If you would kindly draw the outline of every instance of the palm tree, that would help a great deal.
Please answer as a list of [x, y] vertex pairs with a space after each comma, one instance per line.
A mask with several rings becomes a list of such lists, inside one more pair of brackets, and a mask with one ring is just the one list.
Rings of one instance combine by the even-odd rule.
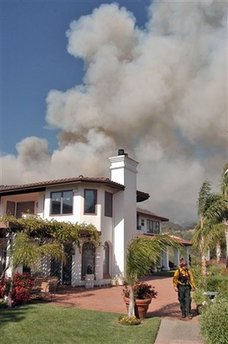
[[226, 268], [228, 264], [228, 163], [224, 166], [221, 178], [221, 192], [217, 196], [214, 201], [209, 208], [207, 212], [207, 220], [210, 226], [210, 232], [209, 238], [211, 237], [212, 241], [214, 241], [217, 235], [218, 238], [219, 232], [221, 237], [225, 235], [226, 245]]
[[228, 162], [224, 167], [222, 177], [222, 183], [221, 187], [222, 191], [222, 194], [226, 203], [225, 209], [224, 209], [223, 213], [224, 223], [226, 227], [225, 230], [226, 249], [226, 267], [228, 267]]
[[[13, 272], [19, 265], [23, 265], [27, 267], [32, 269], [36, 269], [40, 261], [43, 256], [48, 256], [57, 260], [61, 260], [64, 259], [64, 252], [61, 244], [54, 242], [44, 242], [40, 243], [40, 241], [35, 238], [31, 238], [27, 233], [21, 232], [16, 235], [16, 236], [12, 243], [11, 253], [11, 264]], [[7, 300], [7, 304], [10, 308], [12, 305], [12, 298], [13, 282], [11, 278], [9, 291]]]
[[126, 260], [126, 281], [129, 285], [130, 289], [130, 299], [128, 311], [128, 316], [135, 316], [135, 303], [133, 289], [135, 282], [141, 277], [147, 274], [149, 270], [156, 260], [159, 258], [162, 251], [166, 250], [167, 246], [173, 246], [177, 247], [179, 246], [170, 236], [163, 234], [165, 235], [159, 235], [148, 238], [146, 237], [137, 237], [130, 242], [128, 249]]
[[224, 166], [221, 178], [221, 192], [217, 200], [213, 205], [210, 210], [208, 214], [208, 218], [210, 222], [215, 225], [214, 226], [215, 230], [212, 232], [215, 234], [216, 227], [221, 228], [224, 234], [225, 234], [226, 248], [226, 267], [228, 267], [228, 164], [227, 162], [225, 166]]
[[204, 181], [201, 187], [199, 192], [198, 203], [198, 214], [200, 218], [200, 220], [195, 229], [193, 237], [193, 244], [199, 249], [201, 257], [202, 273], [203, 276], [207, 275], [206, 274], [206, 252], [208, 248], [208, 243], [206, 239], [206, 234], [208, 230], [207, 214], [208, 210], [214, 201], [215, 200], [215, 196], [211, 191], [211, 185], [209, 181]]
[[211, 223], [208, 227], [208, 232], [206, 238], [205, 236], [205, 241], [207, 244], [209, 248], [214, 248], [216, 253], [216, 258], [218, 264], [220, 261], [222, 251], [221, 250], [221, 244], [224, 242], [225, 238], [225, 227], [224, 223], [220, 223], [214, 224], [213, 223], [212, 221]]
[[[56, 260], [64, 262], [65, 258], [64, 249], [64, 244], [69, 242], [80, 246], [80, 240], [81, 236], [88, 235], [95, 243], [99, 243], [99, 236], [96, 228], [92, 225], [67, 223], [53, 220], [45, 220], [34, 216], [26, 218], [20, 218], [18, 219], [13, 216], [4, 216], [0, 218], [0, 222], [3, 222], [8, 225], [8, 237], [10, 245], [9, 260], [6, 268], [5, 268], [1, 278], [3, 278], [6, 271], [11, 265], [13, 271], [20, 265], [24, 265], [29, 268], [36, 269], [42, 257], [47, 256]], [[11, 280], [7, 302], [8, 306], [12, 306], [12, 292], [13, 284]], [[12, 227], [17, 229], [16, 233], [11, 230], [9, 223], [10, 223]]]
[[228, 263], [228, 197], [228, 164], [226, 164], [222, 172], [221, 193], [215, 194], [211, 192], [211, 186], [208, 181], [204, 182], [200, 190], [198, 202], [199, 206], [200, 223], [196, 226], [193, 239], [194, 244], [200, 248], [201, 255], [202, 259], [202, 271], [204, 277], [206, 273], [206, 260], [205, 253], [207, 248], [216, 243], [217, 254], [218, 256], [220, 252], [220, 243], [223, 238], [225, 233], [226, 243], [226, 266]]

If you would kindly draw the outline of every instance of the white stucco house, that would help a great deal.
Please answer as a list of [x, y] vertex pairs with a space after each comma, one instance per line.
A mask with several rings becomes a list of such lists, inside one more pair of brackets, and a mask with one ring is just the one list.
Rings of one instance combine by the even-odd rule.
[[[19, 185], [6, 185], [0, 186], [0, 215], [11, 214], [20, 217], [27, 213], [34, 214], [48, 220], [52, 219], [69, 222], [93, 224], [100, 233], [101, 246], [96, 247], [91, 243], [84, 243], [81, 251], [76, 247], [72, 246], [68, 248], [66, 265], [62, 265], [51, 260], [42, 262], [41, 267], [42, 272], [47, 275], [58, 275], [61, 283], [76, 286], [85, 285], [85, 277], [89, 265], [95, 276], [95, 285], [109, 284], [114, 279], [125, 275], [125, 260], [128, 244], [131, 239], [140, 234], [152, 236], [160, 233], [161, 222], [169, 220], [136, 206], [149, 198], [149, 194], [137, 190], [137, 162], [120, 149], [117, 156], [110, 157], [110, 178], [102, 177], [85, 177], [81, 175], [79, 177], [45, 181]], [[5, 235], [5, 228], [1, 227], [0, 232], [0, 274], [7, 262], [7, 241]], [[168, 270], [169, 266], [168, 252], [161, 257], [161, 265]], [[179, 259], [177, 250], [176, 254], [177, 264]], [[12, 273], [9, 268], [8, 274]]]

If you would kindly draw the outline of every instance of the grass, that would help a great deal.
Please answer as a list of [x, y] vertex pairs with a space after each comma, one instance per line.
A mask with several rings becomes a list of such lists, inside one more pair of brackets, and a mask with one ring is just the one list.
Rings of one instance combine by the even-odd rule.
[[88, 344], [120, 344], [118, 343], [130, 344], [137, 343], [150, 344], [154, 343], [160, 323], [160, 319], [156, 317], [144, 320], [142, 324], [135, 326], [126, 326], [118, 324], [118, 314], [85, 310], [74, 308], [67, 308], [51, 305], [46, 302], [41, 304], [30, 304], [25, 306], [12, 309], [0, 309], [0, 322], [1, 344], [30, 344], [31, 342], [35, 344], [69, 344], [73, 343]]

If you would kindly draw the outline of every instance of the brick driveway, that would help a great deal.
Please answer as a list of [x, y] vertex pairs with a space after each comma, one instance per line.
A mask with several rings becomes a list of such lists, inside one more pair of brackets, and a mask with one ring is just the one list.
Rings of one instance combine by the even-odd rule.
[[[68, 288], [57, 293], [52, 301], [55, 304], [72, 307], [76, 307], [86, 309], [119, 313], [123, 314], [126, 313], [126, 307], [123, 300], [122, 293], [122, 286], [112, 286], [108, 287], [96, 288], [91, 289], [79, 288]], [[156, 299], [153, 299], [149, 307], [147, 317], [155, 316], [159, 316], [163, 317], [176, 318], [180, 316], [179, 306], [177, 298], [177, 294], [174, 290], [172, 283], [172, 277], [149, 276], [151, 277], [145, 280], [154, 287], [155, 285], [155, 290], [158, 291], [158, 295]]]

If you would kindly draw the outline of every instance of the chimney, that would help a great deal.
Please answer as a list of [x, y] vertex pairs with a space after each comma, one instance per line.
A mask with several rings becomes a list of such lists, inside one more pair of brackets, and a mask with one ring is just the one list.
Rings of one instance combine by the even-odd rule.
[[111, 180], [124, 185], [127, 187], [128, 186], [136, 190], [136, 180], [137, 168], [138, 162], [137, 162], [129, 157], [127, 153], [125, 153], [124, 149], [118, 149], [118, 155], [113, 157], [110, 157], [109, 159], [111, 163], [110, 170], [111, 168]]
[[128, 156], [127, 152], [126, 154], [124, 150], [125, 149], [118, 149], [118, 156], [123, 155]]
[[125, 186], [125, 189], [114, 194], [113, 201], [113, 222], [114, 226], [113, 233], [113, 238], [114, 242], [113, 247], [113, 251], [116, 263], [115, 273], [119, 274], [120, 272], [125, 275], [125, 264], [127, 248], [131, 239], [136, 235], [136, 202], [137, 168], [138, 162], [130, 158], [127, 153], [125, 153], [124, 149], [118, 149], [118, 156], [110, 157], [109, 159], [111, 163], [110, 169], [111, 171], [111, 180]]

